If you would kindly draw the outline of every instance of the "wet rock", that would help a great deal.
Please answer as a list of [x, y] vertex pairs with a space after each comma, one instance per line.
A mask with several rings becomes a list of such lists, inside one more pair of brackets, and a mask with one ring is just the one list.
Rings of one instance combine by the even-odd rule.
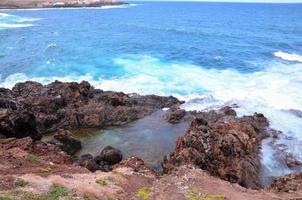
[[233, 114], [236, 114], [228, 108], [217, 111], [198, 113], [192, 122], [187, 132], [184, 136], [180, 136], [177, 140], [175, 149], [172, 153], [165, 157], [162, 166], [165, 173], [171, 172], [175, 167], [186, 164], [193, 164], [207, 171], [212, 175], [217, 176], [232, 183], [237, 183], [245, 187], [252, 188], [256, 188], [261, 187], [259, 177], [260, 165], [259, 150], [261, 146], [261, 140], [267, 136], [266, 130], [268, 123], [265, 117], [261, 114], [256, 113], [254, 116], [246, 116], [238, 118]]
[[80, 166], [87, 168], [89, 171], [94, 172], [100, 169], [99, 165], [97, 163], [94, 159], [92, 155], [90, 154], [84, 154], [86, 155], [82, 155], [77, 162], [78, 162]]
[[100, 155], [95, 158], [98, 162], [99, 162], [103, 161], [108, 163], [110, 165], [114, 165], [122, 161], [123, 157], [121, 151], [117, 149], [110, 146], [106, 146], [101, 152]]
[[302, 111], [301, 110], [291, 109], [290, 108], [289, 112], [300, 118], [302, 118]]
[[89, 154], [83, 155], [79, 158], [77, 162], [82, 166], [93, 172], [97, 170], [102, 170], [100, 171], [108, 172], [112, 170], [113, 169], [113, 165], [117, 164], [121, 162], [123, 157], [121, 151], [117, 149], [110, 146], [106, 146], [101, 152], [100, 155], [93, 157], [93, 156]]
[[178, 109], [174, 110], [170, 109], [169, 112], [168, 110], [165, 116], [165, 120], [169, 122], [170, 123], [178, 123], [183, 119], [186, 114], [186, 111], [183, 109]]
[[39, 83], [28, 81], [29, 82], [19, 83], [14, 86], [12, 90], [4, 89], [0, 89], [0, 113], [7, 112], [11, 115], [12, 110], [29, 112], [35, 115], [36, 119], [37, 128], [39, 132], [44, 133], [53, 132], [61, 128], [67, 129], [74, 128], [102, 128], [110, 126], [116, 126], [123, 125], [151, 114], [159, 109], [166, 107], [171, 107], [182, 102], [173, 97], [164, 97], [153, 95], [143, 96], [136, 94], [126, 94], [121, 92], [103, 91], [92, 87], [88, 82], [84, 81], [80, 83], [71, 82], [67, 83], [56, 81], [48, 85], [43, 85]]
[[302, 167], [302, 162], [295, 158], [294, 157], [292, 154], [286, 154], [285, 157], [285, 162], [287, 166], [291, 169], [297, 168], [298, 167]]
[[231, 108], [232, 107], [227, 106], [223, 108], [222, 107], [222, 112], [226, 115], [236, 116], [237, 115], [236, 111]]
[[77, 139], [73, 137], [70, 131], [60, 129], [54, 136], [54, 140], [51, 141], [51, 143], [56, 145], [57, 146], [62, 150], [66, 152], [66, 153], [70, 155], [74, 155], [77, 152], [82, 148], [81, 142]]

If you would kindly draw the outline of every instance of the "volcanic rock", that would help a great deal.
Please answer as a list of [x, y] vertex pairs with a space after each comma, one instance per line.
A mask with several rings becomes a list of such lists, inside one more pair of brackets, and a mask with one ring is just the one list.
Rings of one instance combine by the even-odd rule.
[[[88, 82], [84, 81], [80, 83], [71, 82], [67, 83], [56, 81], [48, 85], [43, 85], [37, 82], [27, 81], [29, 82], [19, 83], [14, 86], [12, 90], [0, 88], [0, 115], [1, 123], [0, 134], [8, 137], [35, 136], [37, 132], [46, 133], [54, 132], [61, 128], [67, 129], [76, 128], [104, 128], [110, 126], [116, 126], [123, 125], [141, 118], [154, 112], [159, 109], [166, 107], [171, 107], [175, 105], [179, 105], [181, 102], [172, 96], [168, 97], [164, 97], [153, 95], [142, 96], [137, 94], [127, 94], [120, 92], [103, 91], [98, 89], [94, 89]], [[20, 113], [28, 113], [27, 117], [23, 114], [21, 120], [23, 125], [19, 127], [22, 127], [29, 131], [18, 133], [14, 130], [8, 130], [20, 126], [14, 123], [14, 119], [18, 117]], [[36, 127], [37, 130], [32, 130]]]
[[174, 151], [164, 158], [162, 165], [165, 173], [169, 173], [177, 166], [188, 164], [193, 164], [207, 171], [212, 175], [217, 176], [232, 183], [238, 183], [244, 187], [253, 188], [257, 188], [261, 186], [260, 181], [258, 176], [260, 168], [260, 164], [259, 151], [262, 139], [267, 136], [266, 130], [268, 123], [266, 119], [262, 114], [256, 113], [252, 116], [236, 117], [234, 112], [229, 108], [218, 111], [214, 111], [198, 113], [192, 122], [186, 134], [177, 138], [176, 147]]
[[186, 111], [183, 109], [177, 109], [175, 110], [172, 109], [168, 110], [165, 116], [165, 120], [168, 121], [168, 122], [173, 124], [178, 123], [183, 119], [186, 114]]
[[55, 132], [54, 139], [50, 143], [54, 144], [67, 153], [67, 154], [72, 155], [73, 155], [82, 148], [81, 142], [77, 139], [73, 137], [70, 131], [60, 129], [56, 134]]

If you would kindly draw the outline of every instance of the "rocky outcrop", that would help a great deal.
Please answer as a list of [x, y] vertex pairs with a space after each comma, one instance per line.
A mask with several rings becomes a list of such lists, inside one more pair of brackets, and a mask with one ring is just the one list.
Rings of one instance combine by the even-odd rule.
[[192, 122], [186, 134], [178, 138], [176, 144], [176, 148], [170, 155], [166, 156], [162, 164], [165, 173], [169, 173], [178, 166], [186, 164], [193, 164], [207, 171], [212, 175], [217, 176], [232, 183], [238, 183], [244, 187], [253, 188], [257, 188], [261, 185], [258, 176], [260, 168], [259, 151], [262, 139], [267, 136], [266, 129], [269, 123], [262, 114], [256, 113], [252, 116], [236, 117], [236, 112], [228, 107], [217, 111], [204, 112], [196, 114], [195, 118]]
[[67, 129], [74, 128], [104, 128], [110, 126], [116, 126], [125, 124], [143, 117], [150, 114], [159, 109], [166, 107], [170, 107], [182, 103], [173, 97], [164, 97], [152, 95], [143, 96], [135, 94], [128, 95], [121, 92], [102, 91], [98, 89], [94, 89], [89, 83], [84, 81], [80, 83], [73, 82], [69, 83], [55, 82], [48, 85], [43, 85], [38, 82], [28, 82], [16, 84], [11, 90], [0, 88], [0, 135], [7, 137], [21, 137], [30, 136], [35, 139], [40, 137], [39, 133], [53, 132], [61, 128]]
[[[28, 136], [35, 140], [37, 140], [41, 139], [41, 134], [38, 132], [36, 122], [36, 118], [34, 114], [32, 112], [24, 110], [18, 111], [19, 110], [14, 110], [15, 107], [11, 108], [11, 106], [8, 106], [8, 107], [0, 109], [0, 135], [2, 135], [6, 137], [13, 137], [17, 138], [28, 137]], [[8, 105], [10, 104], [5, 104]]]
[[43, 175], [49, 173], [60, 174], [64, 172], [72, 173], [75, 172], [88, 172], [83, 168], [81, 168], [74, 165], [71, 157], [54, 145], [42, 142], [43, 141], [35, 141], [28, 137], [17, 139], [16, 138], [0, 139], [0, 177], [8, 174], [13, 175], [31, 173], [35, 173]]
[[173, 124], [178, 123], [185, 117], [186, 113], [187, 112], [183, 109], [169, 109], [166, 114], [165, 116], [165, 120], [168, 122]]
[[10, 9], [31, 8], [52, 8], [73, 7], [96, 7], [116, 5], [122, 5], [127, 3], [125, 3], [113, 0], [112, 1], [102, 0], [80, 0], [82, 1], [74, 0], [24, 0], [20, 1], [16, 0], [2, 0], [0, 3], [0, 9]]
[[301, 195], [302, 189], [302, 173], [298, 173], [296, 174], [288, 174], [290, 175], [275, 178], [272, 183], [270, 188], [272, 191], [279, 192], [283, 192], [296, 193]]
[[155, 175], [156, 173], [153, 169], [149, 168], [142, 159], [141, 159], [137, 157], [133, 156], [127, 159], [122, 161], [118, 164], [113, 167], [114, 169], [124, 167], [130, 168], [135, 172], [137, 172], [148, 175]]
[[59, 147], [60, 149], [64, 151], [68, 154], [70, 155], [74, 155], [77, 152], [82, 148], [81, 142], [77, 139], [73, 137], [70, 131], [60, 129], [54, 134], [54, 138], [50, 143], [55, 145]]
[[85, 167], [89, 170], [93, 172], [99, 170], [107, 172], [112, 170], [113, 165], [117, 164], [122, 161], [123, 157], [121, 151], [117, 149], [110, 146], [107, 146], [101, 151], [100, 155], [98, 155], [94, 157], [92, 155], [88, 154], [83, 155], [79, 158], [78, 162], [81, 166]]

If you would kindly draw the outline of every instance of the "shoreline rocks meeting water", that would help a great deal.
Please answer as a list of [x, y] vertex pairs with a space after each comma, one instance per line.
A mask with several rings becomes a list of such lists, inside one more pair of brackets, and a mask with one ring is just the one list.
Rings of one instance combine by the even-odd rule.
[[126, 3], [114, 0], [24, 0], [20, 1], [16, 0], [2, 0], [0, 3], [0, 9], [20, 9], [41, 8], [66, 8], [71, 7], [69, 8], [86, 7], [94, 7], [111, 6], [116, 6], [128, 4]]
[[[125, 94], [121, 92], [103, 91], [92, 87], [88, 82], [74, 83], [64, 83], [57, 81], [46, 86], [36, 82], [18, 83], [11, 89], [0, 88], [0, 196], [13, 196], [18, 189], [14, 185], [17, 180], [21, 179], [28, 182], [30, 189], [25, 186], [22, 191], [36, 196], [46, 192], [38, 189], [40, 184], [46, 184], [48, 189], [53, 185], [61, 185], [70, 189], [81, 199], [88, 195], [92, 199], [109, 199], [112, 195], [117, 199], [142, 199], [143, 192], [150, 199], [184, 199], [201, 198], [203, 194], [219, 195], [225, 199], [284, 199], [301, 198], [301, 190], [302, 179], [300, 174], [293, 174], [275, 179], [270, 187], [265, 189], [260, 181], [260, 174], [261, 168], [260, 157], [261, 141], [269, 135], [269, 122], [260, 112], [250, 116], [238, 117], [232, 107], [227, 107], [206, 112], [190, 112], [180, 109], [182, 102], [172, 96], [166, 97], [151, 95]], [[72, 136], [69, 130], [81, 128], [95, 128], [102, 129], [114, 126], [118, 127], [147, 116], [162, 108], [169, 108], [162, 120], [165, 120], [172, 124], [179, 123], [185, 116], [191, 119], [190, 125], [186, 133], [177, 139], [175, 148], [169, 155], [163, 156], [163, 173], [157, 172], [145, 165], [144, 161], [136, 157], [124, 158], [122, 151], [110, 146], [100, 150], [100, 154], [96, 156], [87, 154], [77, 158], [76, 152], [81, 148], [81, 142]], [[53, 140], [46, 142], [41, 142], [41, 137], [46, 134], [53, 135]], [[31, 194], [34, 190], [38, 194]]]

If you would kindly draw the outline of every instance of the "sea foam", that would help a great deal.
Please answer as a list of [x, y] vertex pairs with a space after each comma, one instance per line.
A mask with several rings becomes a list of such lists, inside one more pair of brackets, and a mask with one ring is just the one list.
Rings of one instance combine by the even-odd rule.
[[252, 114], [255, 112], [261, 112], [269, 119], [270, 127], [274, 129], [282, 132], [277, 140], [264, 145], [263, 150], [263, 162], [268, 170], [270, 175], [281, 175], [288, 172], [286, 166], [280, 171], [280, 163], [276, 163], [274, 155], [277, 155], [276, 151], [270, 152], [278, 148], [279, 144], [283, 144], [282, 151], [290, 153], [300, 160], [302, 160], [302, 120], [296, 115], [289, 111], [292, 110], [302, 111], [302, 64], [296, 63], [286, 65], [282, 63], [275, 62], [267, 63], [265, 69], [261, 71], [246, 73], [242, 73], [233, 69], [226, 69], [222, 70], [205, 68], [200, 66], [184, 63], [176, 63], [164, 61], [154, 57], [142, 55], [141, 56], [133, 55], [114, 59], [114, 64], [122, 69], [124, 76], [108, 79], [101, 78], [95, 79], [93, 74], [87, 74], [80, 76], [71, 71], [69, 76], [64, 77], [54, 76], [48, 77], [28, 76], [24, 74], [15, 74], [8, 77], [0, 84], [0, 86], [11, 87], [17, 82], [31, 80], [46, 83], [56, 80], [67, 81], [76, 81], [87, 80], [97, 88], [108, 90], [122, 91], [127, 93], [131, 93], [167, 95], [173, 95], [187, 102], [181, 107], [187, 110], [201, 110], [216, 109], [225, 105], [236, 105], [235, 108], [239, 116]]
[[273, 55], [284, 60], [288, 61], [301, 62], [302, 64], [302, 55], [294, 54], [287, 53], [280, 51], [276, 52], [274, 52]]
[[0, 30], [2, 29], [6, 29], [23, 28], [30, 27], [34, 26], [34, 24], [28, 23], [25, 22], [32, 22], [42, 20], [39, 18], [34, 18], [22, 17], [14, 15], [12, 15], [4, 13], [0, 13]]
[[15, 28], [22, 28], [34, 26], [33, 24], [14, 24], [4, 23], [0, 23], [0, 29]]

